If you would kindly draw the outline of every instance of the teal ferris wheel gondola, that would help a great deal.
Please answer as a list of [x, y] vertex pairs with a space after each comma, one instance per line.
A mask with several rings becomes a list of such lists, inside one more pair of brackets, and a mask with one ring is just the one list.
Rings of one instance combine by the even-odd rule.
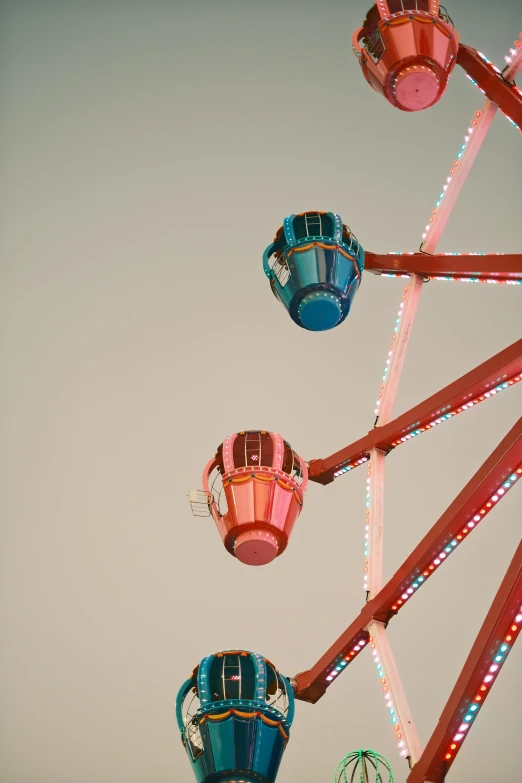
[[331, 329], [340, 324], [347, 316], [360, 283], [364, 264], [364, 250], [348, 227], [344, 225], [340, 216], [330, 212], [306, 212], [285, 218], [283, 226], [279, 229], [273, 242], [266, 249], [263, 256], [263, 266], [274, 294], [288, 311], [295, 324], [312, 331], [323, 331]]
[[177, 698], [176, 712], [182, 740], [198, 783], [274, 783], [289, 736], [294, 713], [294, 696], [289, 682], [261, 655], [241, 650], [232, 650], [218, 653], [204, 658], [181, 688]]

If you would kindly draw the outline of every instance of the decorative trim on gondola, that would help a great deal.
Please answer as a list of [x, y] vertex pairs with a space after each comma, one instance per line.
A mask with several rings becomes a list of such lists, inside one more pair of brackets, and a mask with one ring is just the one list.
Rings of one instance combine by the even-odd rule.
[[226, 479], [226, 484], [242, 484], [251, 481], [252, 479], [263, 482], [270, 482], [277, 481], [279, 486], [286, 491], [290, 491], [295, 493], [297, 503], [301, 506], [303, 505], [302, 501], [299, 496], [297, 488], [285, 482], [277, 476], [269, 475], [250, 474], [246, 476], [236, 477], [230, 477]]
[[327, 244], [317, 241], [312, 242], [305, 245], [301, 245], [292, 247], [285, 253], [286, 257], [290, 257], [294, 253], [299, 253], [304, 252], [316, 246], [326, 250], [338, 250], [344, 257], [353, 262], [358, 277], [361, 278], [361, 272], [355, 255], [351, 254], [344, 250], [342, 245], [334, 243], [333, 239], [331, 244]]
[[246, 719], [252, 719], [258, 717], [267, 725], [278, 728], [285, 742], [289, 740], [289, 736], [283, 729], [280, 721], [276, 721], [268, 718], [260, 711], [250, 712], [244, 712], [231, 708], [225, 712], [213, 715], [207, 714], [202, 717], [200, 721], [200, 725], [203, 725], [207, 720], [216, 721], [224, 720], [233, 715]]
[[442, 20], [436, 19], [431, 16], [425, 15], [425, 12], [412, 10], [398, 12], [386, 19], [386, 27], [392, 27], [404, 24], [414, 19], [416, 21], [428, 24], [433, 24], [440, 30], [451, 37], [452, 37], [451, 31], [448, 29], [449, 25]]

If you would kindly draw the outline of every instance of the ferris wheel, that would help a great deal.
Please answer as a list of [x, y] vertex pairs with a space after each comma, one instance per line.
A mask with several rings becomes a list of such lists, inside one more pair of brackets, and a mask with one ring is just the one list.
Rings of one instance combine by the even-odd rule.
[[[335, 454], [305, 461], [280, 434], [263, 430], [241, 431], [226, 437], [204, 469], [202, 490], [190, 491], [193, 514], [213, 517], [227, 552], [248, 566], [263, 566], [286, 550], [310, 481], [326, 485], [363, 465], [366, 472], [366, 515], [360, 526], [365, 548], [360, 573], [365, 600], [358, 616], [310, 669], [287, 679], [264, 656], [245, 650], [227, 650], [210, 655], [198, 664], [178, 694], [177, 714], [182, 740], [198, 783], [273, 783], [289, 738], [297, 701], [317, 702], [365, 648], [370, 649], [399, 755], [408, 762], [408, 783], [443, 783], [522, 628], [522, 541], [517, 549], [427, 746], [421, 745], [393, 655], [386, 627], [522, 477], [522, 422], [520, 418], [388, 582], [383, 581], [383, 496], [386, 454], [522, 381], [522, 338], [395, 419], [393, 408], [424, 281], [428, 280], [522, 286], [522, 254], [436, 253], [437, 245], [465, 181], [496, 114], [501, 112], [520, 132], [522, 128], [522, 94], [514, 80], [522, 65], [522, 33], [509, 51], [502, 71], [476, 50], [461, 43], [448, 12], [435, 0], [377, 0], [352, 38], [353, 51], [370, 86], [400, 111], [424, 111], [442, 98], [455, 64], [462, 67], [473, 84], [486, 96], [483, 106], [474, 113], [425, 224], [418, 252], [377, 254], [367, 250], [338, 213], [315, 211], [288, 215], [263, 254], [263, 267], [273, 293], [299, 328], [321, 332], [340, 326], [347, 317], [364, 273], [404, 278], [405, 284], [392, 332], [370, 431]], [[380, 781], [379, 757], [373, 750], [350, 753], [338, 768], [336, 780], [369, 780], [369, 769]], [[386, 760], [382, 768], [393, 778]]]

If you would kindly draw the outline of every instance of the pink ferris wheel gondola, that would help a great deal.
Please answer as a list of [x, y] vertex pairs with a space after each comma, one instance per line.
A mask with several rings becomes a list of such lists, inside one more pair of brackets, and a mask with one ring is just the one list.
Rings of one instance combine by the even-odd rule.
[[288, 443], [277, 433], [260, 430], [238, 432], [226, 438], [205, 468], [203, 474], [204, 502], [213, 518], [227, 550], [240, 561], [248, 565], [263, 565], [269, 563], [285, 550], [296, 520], [300, 513], [308, 481], [308, 470], [306, 462], [294, 452]]

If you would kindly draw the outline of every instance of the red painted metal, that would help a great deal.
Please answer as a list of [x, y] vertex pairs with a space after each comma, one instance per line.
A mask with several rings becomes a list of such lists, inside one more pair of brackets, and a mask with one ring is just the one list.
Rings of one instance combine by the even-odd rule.
[[458, 730], [464, 716], [475, 696], [492, 661], [493, 656], [503, 641], [522, 603], [522, 541], [521, 541], [488, 613], [435, 729], [424, 751], [407, 779], [407, 783], [423, 783], [427, 781], [434, 783], [443, 783], [448, 769], [454, 759], [455, 753], [451, 754], [451, 759], [445, 759], [447, 749]]
[[327, 484], [333, 481], [334, 474], [344, 466], [351, 464], [355, 467], [359, 461], [366, 459], [371, 449], [377, 448], [387, 452], [403, 437], [407, 437], [409, 433], [425, 428], [446, 412], [450, 412], [479, 397], [498, 384], [505, 382], [513, 384], [522, 371], [522, 338], [482, 364], [383, 427], [374, 428], [364, 437], [326, 458], [313, 460], [309, 464], [309, 479], [318, 483]]
[[419, 2], [415, 0], [404, 0], [400, 3], [378, 1], [368, 12], [364, 25], [356, 31], [352, 39], [353, 49], [359, 60], [364, 77], [374, 89], [384, 95], [391, 104], [404, 111], [418, 111], [429, 107], [438, 101], [446, 88], [448, 77], [455, 65], [458, 48], [458, 36], [449, 18], [439, 13], [438, 2]]
[[391, 608], [397, 598], [416, 575], [421, 573], [433, 557], [462, 527], [488, 499], [497, 488], [522, 462], [522, 417], [479, 469], [457, 497], [375, 598], [369, 601], [352, 623], [311, 669], [297, 675], [296, 698], [314, 703], [323, 695], [330, 683], [326, 678], [339, 661], [345, 661], [345, 665], [357, 655], [350, 655], [356, 642], [366, 633], [366, 628], [371, 620], [387, 622], [395, 613]]
[[410, 432], [425, 428], [445, 412], [450, 412], [485, 393], [490, 389], [503, 382], [512, 384], [522, 371], [522, 339], [506, 348], [438, 392], [401, 415], [383, 427], [374, 427], [367, 435], [328, 457], [309, 461], [308, 478], [320, 484], [328, 484], [332, 481], [336, 472], [346, 465], [356, 466], [362, 460], [366, 461], [371, 449], [380, 449], [387, 452], [403, 437], [407, 437]]
[[522, 97], [513, 84], [508, 81], [480, 56], [476, 50], [460, 43], [457, 56], [457, 62], [479, 86], [490, 100], [497, 104], [506, 115], [520, 127], [522, 127]]
[[443, 254], [429, 255], [425, 253], [396, 254], [377, 254], [366, 251], [365, 256], [365, 270], [378, 274], [401, 274], [406, 275], [417, 274], [427, 279], [441, 277], [487, 280], [494, 280], [498, 282], [517, 281], [522, 281], [522, 254], [493, 254], [479, 255], [469, 254], [449, 255]]
[[391, 608], [419, 574], [423, 574], [431, 562], [459, 532], [477, 512], [484, 508], [486, 513], [496, 506], [489, 501], [498, 488], [510, 475], [519, 470], [522, 463], [522, 417], [515, 425], [479, 469], [394, 575], [376, 597], [377, 604], [373, 612], [373, 618], [385, 622], [395, 613]]

